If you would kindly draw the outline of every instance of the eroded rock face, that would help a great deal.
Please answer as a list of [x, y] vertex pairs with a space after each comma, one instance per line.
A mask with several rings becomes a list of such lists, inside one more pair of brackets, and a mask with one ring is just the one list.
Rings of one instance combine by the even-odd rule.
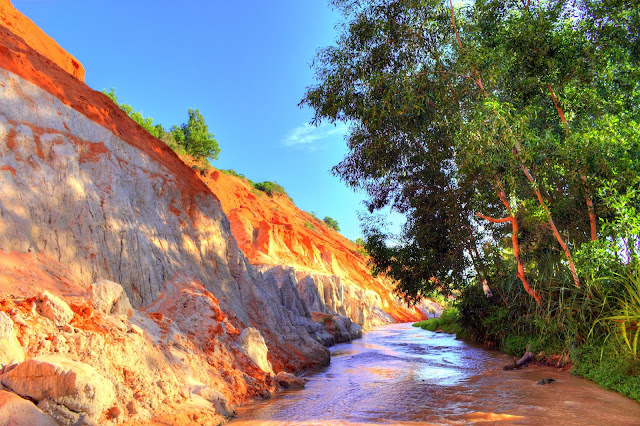
[[84, 81], [85, 71], [81, 63], [58, 45], [59, 44], [45, 33], [31, 21], [14, 8], [9, 0], [0, 0], [0, 25], [7, 27], [13, 32], [19, 36], [31, 47], [42, 54], [62, 69], [82, 81]]
[[292, 374], [284, 372], [280, 372], [275, 376], [275, 381], [282, 387], [286, 389], [291, 389], [302, 388], [306, 385], [306, 380], [295, 376]]
[[45, 414], [31, 402], [13, 393], [0, 390], [0, 426], [11, 425], [52, 426], [57, 426], [57, 423], [49, 416]]
[[[266, 279], [279, 287], [284, 305], [288, 304], [302, 306], [305, 312], [317, 312], [332, 315], [348, 317], [356, 324], [367, 329], [377, 326], [394, 322], [394, 318], [383, 309], [390, 302], [385, 302], [376, 291], [358, 286], [336, 275], [306, 271], [298, 271], [293, 267], [264, 265], [259, 267]], [[399, 301], [394, 303], [401, 305]]]
[[[15, 41], [6, 33], [0, 40], [7, 46], [7, 54], [0, 57], [0, 66], [20, 71], [16, 61], [29, 60], [38, 73], [25, 76], [37, 83], [56, 77], [47, 87], [63, 88], [63, 101], [16, 74], [0, 69], [0, 84], [4, 85], [0, 107], [0, 155], [4, 162], [0, 174], [0, 185], [3, 189], [0, 207], [5, 214], [0, 218], [0, 249], [25, 253], [30, 251], [47, 254], [66, 266], [77, 283], [87, 287], [101, 277], [121, 284], [134, 307], [149, 306], [160, 296], [165, 284], [178, 274], [189, 273], [218, 299], [222, 310], [233, 314], [231, 320], [240, 329], [252, 324], [262, 331], [273, 357], [288, 357], [275, 363], [296, 370], [327, 361], [328, 355], [299, 323], [296, 313], [281, 309], [279, 297], [245, 259], [230, 231], [229, 223], [216, 198], [191, 170], [170, 149], [135, 125], [112, 103], [80, 82], [49, 69], [23, 45]], [[95, 121], [102, 121], [111, 128], [104, 128]], [[91, 119], [80, 112], [92, 115]]]
[[[0, 377], [0, 382], [7, 388], [19, 395], [30, 398], [38, 402], [45, 401], [60, 405], [73, 412], [86, 414], [91, 417], [97, 417], [115, 401], [115, 394], [112, 383], [99, 374], [89, 365], [58, 356], [48, 355], [28, 359]], [[44, 406], [51, 408], [51, 403]]]
[[0, 364], [3, 366], [22, 362], [26, 356], [20, 343], [17, 339], [14, 327], [14, 323], [11, 318], [3, 312], [0, 312]]
[[[366, 329], [379, 325], [399, 321], [414, 321], [426, 318], [427, 314], [424, 310], [406, 305], [392, 293], [393, 283], [386, 279], [372, 277], [365, 258], [359, 253], [356, 245], [311, 215], [298, 209], [287, 196], [277, 194], [272, 197], [251, 188], [245, 180], [215, 170], [202, 178], [218, 197], [231, 223], [231, 229], [240, 246], [251, 262], [264, 272], [268, 279], [275, 280], [280, 288], [283, 304], [291, 309], [297, 309], [299, 314], [306, 314], [305, 310], [345, 316]], [[297, 291], [292, 291], [285, 283], [293, 273]], [[300, 303], [301, 298], [306, 304]]]
[[[278, 386], [237, 345], [238, 331], [252, 326], [262, 335], [264, 348], [263, 367], [275, 372], [298, 371], [327, 363], [330, 355], [314, 335], [325, 333], [306, 311], [293, 304], [284, 307], [278, 286], [268, 282], [245, 258], [230, 231], [230, 225], [215, 195], [165, 144], [146, 133], [105, 96], [93, 90], [37, 52], [6, 28], [0, 25], [0, 188], [0, 263], [12, 266], [0, 269], [1, 309], [14, 304], [23, 322], [18, 337], [31, 358], [1, 377], [4, 384], [37, 400], [40, 406], [63, 423], [84, 422], [101, 414], [100, 421], [112, 419], [143, 422], [157, 415], [170, 416], [174, 405], [184, 412], [222, 412], [231, 412], [219, 401], [235, 404], [271, 394]], [[116, 398], [85, 394], [81, 389], [93, 389], [91, 382], [75, 387], [68, 383], [85, 376], [108, 378]], [[205, 386], [201, 393], [191, 394], [185, 390], [192, 379]], [[97, 373], [80, 374], [84, 369], [72, 363], [91, 366]], [[31, 310], [33, 297], [44, 288], [51, 291], [41, 295]], [[199, 398], [197, 405], [191, 404], [193, 394]]]

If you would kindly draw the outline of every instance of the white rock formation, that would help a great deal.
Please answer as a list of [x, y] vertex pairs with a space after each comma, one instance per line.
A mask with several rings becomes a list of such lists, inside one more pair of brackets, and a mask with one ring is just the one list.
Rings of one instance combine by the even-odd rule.
[[22, 425], [37, 426], [57, 426], [57, 423], [49, 416], [45, 414], [31, 402], [13, 393], [5, 391], [0, 391], [0, 426], [18, 426]]
[[43, 316], [49, 319], [57, 325], [61, 326], [69, 323], [73, 319], [74, 313], [66, 302], [60, 298], [52, 294], [45, 290], [37, 296], [36, 301], [38, 313]]
[[0, 364], [4, 366], [15, 363], [19, 363], [23, 361], [25, 357], [24, 351], [16, 336], [14, 328], [14, 322], [5, 313], [0, 311]]
[[271, 364], [267, 358], [268, 350], [263, 337], [259, 331], [252, 327], [247, 327], [242, 332], [238, 338], [238, 343], [241, 347], [243, 352], [260, 368], [264, 371], [273, 374], [273, 370]]
[[186, 390], [193, 396], [198, 397], [207, 402], [213, 405], [216, 412], [224, 416], [231, 416], [235, 414], [235, 410], [233, 409], [224, 395], [208, 386], [196, 381], [191, 380]]
[[131, 317], [133, 313], [133, 309], [128, 298], [121, 285], [115, 282], [108, 280], [100, 280], [92, 285], [89, 290], [89, 298], [92, 300], [94, 309], [99, 312], [112, 315], [125, 315]]
[[[231, 316], [238, 329], [254, 324], [281, 355], [291, 356], [286, 344], [295, 346], [298, 359], [288, 360], [288, 365], [300, 366], [328, 362], [328, 354], [299, 323], [302, 317], [281, 306], [280, 295], [266, 283], [244, 257], [230, 231], [230, 225], [216, 197], [174, 153], [161, 142], [140, 134], [127, 135], [132, 140], [145, 140], [145, 149], [120, 137], [119, 131], [101, 126], [56, 97], [19, 76], [0, 68], [0, 84], [3, 88], [0, 106], [0, 155], [3, 165], [0, 175], [0, 212], [0, 249], [26, 253], [31, 251], [52, 257], [69, 269], [76, 283], [88, 287], [100, 277], [120, 283], [134, 307], [149, 306], [160, 296], [166, 282], [177, 274], [188, 273], [199, 281], [218, 299], [221, 309]], [[123, 113], [113, 104], [103, 118]], [[82, 82], [67, 93], [90, 91]], [[86, 105], [87, 111], [102, 112], [105, 106]]]
[[58, 405], [72, 412], [79, 413], [86, 413], [89, 417], [96, 418], [113, 404], [115, 400], [115, 394], [113, 384], [97, 373], [95, 369], [89, 365], [53, 355], [47, 355], [28, 359], [0, 377], [2, 385], [21, 396], [30, 398], [39, 403], [48, 401], [39, 406], [46, 410], [56, 411]]

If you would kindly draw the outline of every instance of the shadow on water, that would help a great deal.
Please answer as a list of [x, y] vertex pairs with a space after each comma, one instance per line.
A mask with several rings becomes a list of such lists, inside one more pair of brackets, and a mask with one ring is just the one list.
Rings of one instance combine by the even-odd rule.
[[[501, 367], [512, 362], [510, 357], [456, 340], [450, 335], [434, 333], [414, 328], [407, 324], [396, 324], [369, 331], [362, 339], [333, 347], [331, 366], [307, 375], [309, 381], [304, 389], [284, 392], [270, 400], [260, 401], [241, 408], [231, 425], [316, 425], [391, 424], [468, 424], [475, 423], [532, 424], [549, 425], [553, 424], [640, 425], [640, 404], [623, 396], [603, 389], [592, 383], [548, 367], [532, 366], [516, 371], [504, 371]], [[548, 385], [536, 385], [539, 380], [548, 377], [557, 381]]]

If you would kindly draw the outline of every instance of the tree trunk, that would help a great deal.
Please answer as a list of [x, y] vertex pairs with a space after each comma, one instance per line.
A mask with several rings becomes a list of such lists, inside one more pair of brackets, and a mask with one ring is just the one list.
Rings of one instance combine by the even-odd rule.
[[509, 204], [503, 187], [499, 179], [497, 183], [499, 190], [497, 190], [499, 197], [506, 208], [510, 215], [506, 217], [497, 219], [486, 216], [476, 212], [477, 216], [494, 223], [501, 223], [510, 222], [512, 226], [512, 244], [514, 251], [514, 255], [517, 262], [517, 271], [516, 275], [521, 281], [526, 292], [534, 298], [539, 305], [542, 301], [542, 297], [538, 291], [531, 287], [526, 276], [523, 262], [521, 258], [520, 249], [518, 238], [519, 229], [517, 220]]
[[548, 218], [548, 223], [556, 238], [565, 253], [573, 278], [575, 286], [580, 288], [580, 283], [571, 254], [567, 246], [557, 228], [554, 222], [550, 211], [545, 203], [540, 190], [538, 189], [532, 176], [528, 169], [521, 163], [521, 167], [525, 175], [530, 182], [538, 199], [540, 205], [542, 206], [546, 213]]
[[589, 214], [591, 237], [592, 241], [596, 241], [597, 237], [597, 219], [593, 203], [589, 195], [588, 189], [586, 185], [586, 178], [581, 170], [580, 175], [581, 180], [585, 193], [585, 198], [588, 209]]

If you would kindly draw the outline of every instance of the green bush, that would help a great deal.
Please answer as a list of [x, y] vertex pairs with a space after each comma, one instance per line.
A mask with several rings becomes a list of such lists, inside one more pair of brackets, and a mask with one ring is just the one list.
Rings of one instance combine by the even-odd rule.
[[459, 331], [458, 316], [458, 311], [454, 308], [449, 308], [442, 312], [440, 317], [430, 319], [419, 322], [413, 324], [414, 327], [418, 327], [430, 331], [435, 331], [439, 328], [446, 333], [455, 334]]
[[571, 355], [574, 362], [571, 372], [591, 380], [608, 389], [616, 391], [640, 402], [640, 362], [634, 361], [632, 355], [625, 350], [626, 344], [618, 336], [614, 336], [605, 342], [601, 339], [597, 341], [592, 341], [574, 350]]
[[313, 231], [315, 231], [316, 230], [315, 226], [308, 221], [306, 221], [305, 220], [304, 227]]
[[323, 220], [325, 224], [331, 228], [339, 232], [340, 230], [338, 222], [334, 219], [330, 217], [326, 216], [325, 217]]
[[108, 93], [105, 88], [101, 92], [108, 97], [122, 110], [134, 121], [142, 127], [154, 137], [159, 138], [165, 133], [161, 125], [154, 125], [151, 117], [145, 118], [138, 112], [133, 109], [133, 107], [127, 104], [120, 104], [114, 88], [111, 88]]
[[265, 181], [266, 182], [255, 183], [254, 187], [272, 197], [276, 194], [280, 194], [287, 195], [285, 189], [280, 185], [275, 182]]
[[256, 186], [255, 185], [253, 181], [249, 179], [243, 174], [239, 173], [232, 169], [230, 169], [224, 170], [220, 169], [221, 172], [226, 174], [240, 178], [246, 181], [252, 187]]
[[108, 93], [104, 88], [101, 92], [107, 96], [134, 121], [144, 128], [145, 130], [153, 136], [160, 139], [177, 153], [182, 155], [186, 154], [204, 163], [202, 167], [209, 169], [208, 159], [217, 159], [220, 152], [220, 148], [212, 133], [209, 132], [208, 127], [201, 113], [198, 110], [188, 109], [188, 122], [177, 126], [175, 125], [171, 127], [169, 133], [165, 131], [162, 125], [158, 124], [154, 125], [152, 118], [143, 116], [129, 105], [119, 103], [115, 90], [112, 87]]
[[219, 146], [212, 133], [210, 132], [202, 114], [196, 109], [194, 110], [190, 108], [188, 111], [188, 121], [180, 126], [172, 126], [170, 130], [176, 143], [183, 146], [189, 155], [197, 159], [217, 159], [220, 152]]

